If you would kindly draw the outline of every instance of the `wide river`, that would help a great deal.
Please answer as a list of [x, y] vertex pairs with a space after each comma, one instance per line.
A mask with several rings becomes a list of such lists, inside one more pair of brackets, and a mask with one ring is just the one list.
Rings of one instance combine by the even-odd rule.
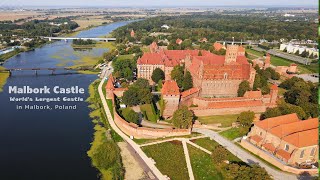
[[[55, 180], [92, 180], [97, 179], [98, 171], [91, 166], [91, 162], [86, 153], [90, 147], [93, 135], [93, 125], [89, 116], [88, 104], [84, 101], [78, 102], [59, 103], [55, 102], [48, 103], [44, 102], [11, 102], [9, 97], [28, 97], [32, 98], [41, 97], [79, 97], [85, 100], [88, 96], [88, 85], [96, 79], [97, 75], [71, 74], [50, 75], [50, 71], [40, 71], [37, 76], [32, 72], [14, 72], [12, 77], [8, 79], [3, 91], [0, 96], [0, 180], [46, 180], [50, 179]], [[83, 57], [98, 57], [109, 49], [95, 49], [88, 51], [81, 52], [75, 51], [71, 48], [71, 42], [58, 41], [44, 46], [33, 51], [23, 53], [8, 60], [4, 65], [7, 68], [44, 67], [48, 68], [65, 66], [74, 64]], [[58, 95], [53, 93], [51, 89], [51, 95], [41, 95], [31, 94], [25, 95], [9, 94], [8, 90], [10, 86], [21, 86], [40, 87], [47, 86], [51, 88], [55, 86], [65, 87], [78, 86], [85, 89], [85, 94]], [[108, 34], [115, 29], [131, 22], [119, 22], [80, 32], [76, 37], [97, 37]], [[51, 105], [77, 105], [77, 110], [59, 110], [55, 109], [51, 110], [17, 110], [16, 105]]]

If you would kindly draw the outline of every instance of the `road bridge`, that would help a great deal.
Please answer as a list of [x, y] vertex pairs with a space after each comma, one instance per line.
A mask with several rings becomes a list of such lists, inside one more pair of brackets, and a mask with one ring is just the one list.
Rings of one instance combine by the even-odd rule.
[[71, 40], [75, 40], [75, 39], [79, 40], [79, 39], [83, 40], [87, 40], [102, 41], [108, 42], [110, 41], [114, 41], [117, 39], [115, 38], [102, 38], [86, 37], [43, 37], [44, 39], [48, 39], [49, 41], [56, 40], [64, 40], [66, 41]]
[[42, 70], [46, 70], [51, 71], [51, 74], [54, 75], [55, 73], [55, 71], [61, 70], [65, 70], [69, 71], [70, 70], [74, 70], [74, 69], [66, 67], [55, 67], [51, 68], [7, 68], [3, 70], [0, 70], [0, 72], [9, 72], [9, 76], [11, 76], [13, 71], [34, 71], [36, 76], [37, 74], [38, 76], [38, 71]]

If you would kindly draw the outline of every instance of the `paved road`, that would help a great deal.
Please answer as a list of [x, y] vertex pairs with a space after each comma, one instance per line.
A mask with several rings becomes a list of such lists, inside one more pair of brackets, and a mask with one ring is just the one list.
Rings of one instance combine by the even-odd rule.
[[206, 129], [204, 129], [194, 128], [193, 131], [196, 132], [203, 134], [213, 139], [221, 145], [225, 147], [227, 149], [233, 154], [243, 161], [249, 164], [258, 164], [262, 167], [265, 168], [268, 173], [276, 180], [294, 180], [298, 179], [298, 177], [292, 174], [290, 174], [280, 171], [274, 169], [270, 167], [260, 160], [234, 144], [228, 140], [227, 140], [220, 135], [216, 132]]
[[149, 122], [151, 121], [144, 120], [142, 119], [140, 123], [142, 126], [147, 127], [155, 128], [164, 129], [172, 129], [173, 127], [173, 126], [161, 124], [155, 123]]
[[[99, 93], [102, 103], [104, 110], [107, 116], [108, 121], [112, 129], [118, 134], [133, 148], [137, 155], [141, 156], [140, 157], [150, 169], [155, 176], [156, 177], [160, 180], [166, 180], [166, 178], [156, 167], [153, 161], [145, 155], [145, 154], [141, 149], [139, 145], [137, 144], [132, 140], [125, 134], [119, 129], [113, 120], [112, 116], [107, 104], [105, 96], [103, 93], [102, 88], [104, 81], [102, 80], [99, 85], [98, 89]], [[111, 72], [112, 71], [108, 71], [108, 73], [105, 73], [105, 77], [102, 78], [104, 78], [108, 76]]]

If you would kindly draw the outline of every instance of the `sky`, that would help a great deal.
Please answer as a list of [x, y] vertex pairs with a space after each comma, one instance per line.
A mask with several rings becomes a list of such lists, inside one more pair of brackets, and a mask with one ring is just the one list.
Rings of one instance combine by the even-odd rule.
[[318, 0], [0, 0], [0, 6], [136, 6], [134, 7], [141, 6], [147, 7], [158, 6], [279, 6], [283, 7], [288, 6], [309, 6], [318, 7]]

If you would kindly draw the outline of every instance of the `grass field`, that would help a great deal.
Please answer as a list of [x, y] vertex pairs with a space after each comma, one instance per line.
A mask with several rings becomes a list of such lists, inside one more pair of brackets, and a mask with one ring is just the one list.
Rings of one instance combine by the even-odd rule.
[[134, 56], [131, 54], [127, 54], [129, 55], [119, 55], [117, 58], [117, 60], [122, 60], [129, 59], [133, 59]]
[[224, 131], [220, 132], [219, 134], [225, 137], [230, 140], [233, 140], [244, 135], [246, 135], [240, 132], [240, 128], [231, 128], [231, 129]]
[[252, 54], [259, 57], [264, 56], [264, 53], [260, 52], [250, 49], [247, 49], [246, 47], [246, 52], [250, 54]]
[[194, 174], [195, 180], [221, 180], [223, 179], [222, 175], [216, 168], [209, 154], [208, 154], [203, 151], [196, 148], [195, 147], [188, 144], [188, 149], [190, 157], [192, 169]]
[[3, 90], [3, 87], [6, 83], [8, 76], [9, 78], [9, 73], [7, 72], [0, 72], [0, 92], [4, 91]]
[[145, 114], [147, 116], [146, 119], [152, 122], [157, 122], [158, 118], [158, 117], [152, 104], [143, 104], [145, 105], [140, 105], [140, 107], [141, 111], [146, 112], [142, 114]]
[[201, 123], [206, 124], [212, 124], [221, 123], [221, 126], [224, 127], [229, 127], [233, 124], [232, 123], [236, 121], [239, 115], [213, 115], [215, 116], [210, 116], [198, 117], [198, 119]]
[[[210, 151], [213, 151], [216, 147], [217, 146], [220, 144], [213, 140], [212, 140], [209, 138], [200, 138], [202, 139], [197, 139], [193, 140], [194, 143]], [[231, 161], [240, 162], [242, 161], [231, 153], [229, 152], [228, 156], [228, 160]]]
[[162, 173], [163, 174], [169, 176], [171, 180], [184, 180], [189, 179], [186, 163], [182, 145], [180, 141], [170, 141], [172, 142], [167, 142], [159, 144], [148, 146], [142, 147], [142, 149], [146, 154], [147, 156], [152, 158], [156, 162], [156, 166]]

